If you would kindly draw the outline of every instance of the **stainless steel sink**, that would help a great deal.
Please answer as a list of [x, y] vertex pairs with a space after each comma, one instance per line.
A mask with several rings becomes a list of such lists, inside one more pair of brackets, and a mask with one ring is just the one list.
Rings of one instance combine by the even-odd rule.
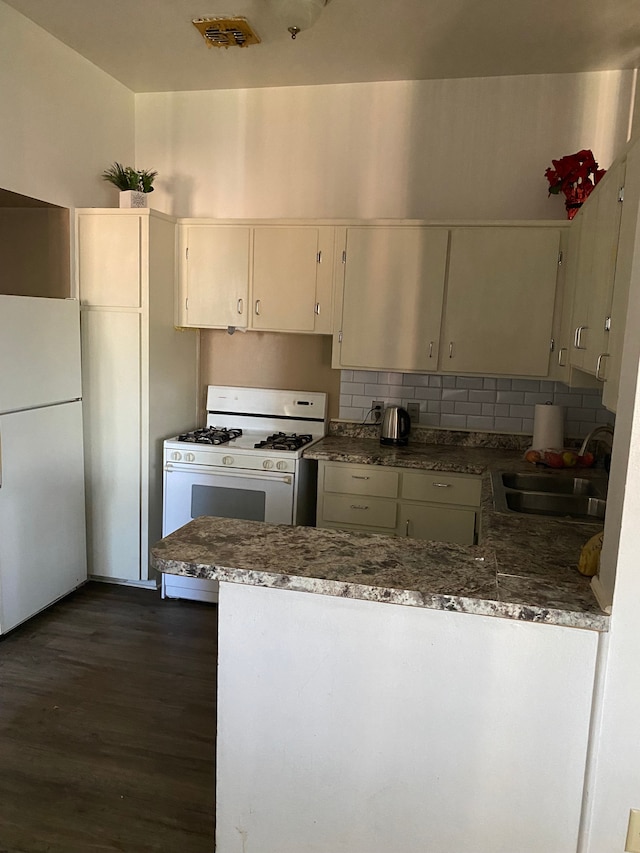
[[493, 472], [492, 481], [495, 507], [497, 511], [522, 513], [536, 515], [562, 517], [588, 521], [596, 521], [605, 518], [607, 481], [604, 477], [589, 478], [571, 475], [567, 472], [557, 472], [548, 474], [500, 472]]
[[567, 516], [595, 520], [604, 518], [606, 506], [606, 500], [585, 495], [537, 493], [533, 492], [514, 491], [506, 493], [506, 503], [509, 509], [515, 512], [549, 516]]
[[503, 484], [506, 488], [521, 491], [543, 492], [549, 494], [586, 495], [590, 496], [603, 497], [602, 493], [598, 485], [585, 477], [560, 475], [555, 476], [551, 474], [503, 473], [501, 478]]

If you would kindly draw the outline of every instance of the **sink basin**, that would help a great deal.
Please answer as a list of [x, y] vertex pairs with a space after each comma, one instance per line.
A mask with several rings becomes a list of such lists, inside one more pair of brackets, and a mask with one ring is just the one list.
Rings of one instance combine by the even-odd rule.
[[590, 478], [582, 476], [573, 476], [567, 473], [493, 472], [492, 479], [495, 509], [499, 511], [558, 517], [569, 517], [573, 519], [588, 521], [602, 520], [605, 516], [607, 483], [606, 478]]
[[570, 477], [562, 475], [518, 473], [502, 473], [502, 484], [509, 489], [523, 491], [542, 492], [546, 494], [586, 495], [588, 496], [603, 497], [601, 487], [593, 481], [583, 477], [575, 476]]
[[606, 500], [585, 495], [563, 494], [556, 494], [533, 492], [513, 491], [505, 494], [507, 508], [516, 512], [550, 516], [569, 516], [573, 518], [596, 520], [605, 518]]

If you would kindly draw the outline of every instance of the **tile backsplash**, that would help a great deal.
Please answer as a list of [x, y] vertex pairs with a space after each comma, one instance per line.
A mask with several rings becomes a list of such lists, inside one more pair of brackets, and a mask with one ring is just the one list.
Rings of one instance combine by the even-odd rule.
[[602, 406], [600, 389], [571, 389], [563, 383], [545, 380], [513, 379], [412, 374], [356, 370], [343, 370], [341, 374], [340, 419], [371, 423], [370, 409], [373, 400], [383, 400], [386, 406], [392, 404], [406, 406], [410, 403], [418, 403], [420, 408], [420, 425], [439, 428], [533, 434], [534, 405], [548, 402], [565, 407], [565, 437], [582, 438], [597, 424], [614, 423], [614, 415]]

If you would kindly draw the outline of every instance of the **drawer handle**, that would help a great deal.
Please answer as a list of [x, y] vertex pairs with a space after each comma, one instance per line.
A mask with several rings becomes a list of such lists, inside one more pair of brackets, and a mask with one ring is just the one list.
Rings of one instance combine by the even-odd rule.
[[350, 504], [350, 508], [356, 510], [368, 510], [370, 506], [364, 505], [356, 505], [352, 504], [351, 506]]
[[443, 483], [437, 482], [432, 482], [432, 486], [434, 487], [441, 488], [448, 488], [452, 487], [452, 484]]
[[369, 476], [359, 475], [352, 475], [353, 480], [354, 479], [365, 480], [369, 480], [370, 478]]

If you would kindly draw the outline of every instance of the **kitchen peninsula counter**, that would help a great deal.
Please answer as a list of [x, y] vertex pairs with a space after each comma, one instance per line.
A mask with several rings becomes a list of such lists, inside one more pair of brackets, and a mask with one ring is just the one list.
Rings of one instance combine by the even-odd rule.
[[[358, 853], [395, 849], [422, 851], [427, 833], [438, 849], [461, 849], [472, 825], [474, 850], [493, 850], [495, 826], [510, 828], [509, 849], [574, 851], [580, 819], [596, 665], [609, 618], [598, 610], [587, 579], [575, 570], [576, 554], [595, 526], [543, 519], [539, 525], [494, 514], [478, 547], [362, 533], [210, 517], [197, 518], [153, 546], [152, 563], [159, 571], [221, 581], [218, 620], [216, 850], [242, 850], [247, 838], [264, 853], [345, 849]], [[491, 451], [481, 464], [482, 450], [460, 461], [466, 465], [518, 465], [520, 453]], [[458, 833], [459, 802], [473, 803], [463, 836]]]
[[201, 516], [168, 536], [152, 547], [152, 565], [161, 572], [255, 586], [505, 618], [601, 631], [607, 629], [608, 617], [601, 612], [591, 592], [588, 579], [575, 570], [576, 554], [589, 536], [594, 525], [574, 524], [567, 527], [560, 521], [545, 521], [545, 531], [518, 529], [517, 520], [506, 519], [494, 535], [488, 535], [482, 545], [473, 547], [388, 536]]

